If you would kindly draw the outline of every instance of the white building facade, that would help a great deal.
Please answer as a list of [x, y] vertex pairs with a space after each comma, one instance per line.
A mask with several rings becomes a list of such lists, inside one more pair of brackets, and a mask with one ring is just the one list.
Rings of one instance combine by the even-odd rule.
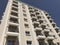
[[13, 0], [8, 0], [8, 1], [3, 17], [2, 15], [2, 19], [0, 23], [0, 45], [60, 45], [60, 33], [59, 26], [58, 28], [56, 24], [51, 17], [47, 12], [40, 9], [34, 7], [26, 4], [22, 2]]

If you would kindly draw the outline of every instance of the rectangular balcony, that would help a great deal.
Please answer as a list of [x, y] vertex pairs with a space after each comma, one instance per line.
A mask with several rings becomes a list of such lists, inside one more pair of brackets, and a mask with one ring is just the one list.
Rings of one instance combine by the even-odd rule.
[[19, 24], [18, 23], [14, 23], [9, 21], [8, 23], [11, 25], [13, 25], [18, 26]]
[[7, 36], [6, 41], [6, 45], [19, 45], [19, 41], [17, 36]]
[[34, 20], [33, 24], [39, 24], [39, 22], [35, 21]]
[[51, 30], [47, 29], [44, 29], [44, 32], [49, 32]]
[[10, 36], [18, 36], [19, 34], [20, 33], [11, 32], [7, 32], [7, 35]]
[[47, 40], [53, 40], [55, 38], [53, 36], [49, 36], [48, 35]]
[[18, 19], [16, 18], [10, 17], [10, 22], [14, 23], [18, 23]]
[[41, 27], [37, 27], [36, 26], [35, 31], [42, 31], [42, 28]]
[[40, 39], [44, 40], [46, 37], [44, 35], [41, 35], [37, 36], [37, 39], [40, 40]]
[[8, 31], [9, 32], [13, 32], [18, 33], [19, 31], [18, 26], [10, 25], [9, 24]]

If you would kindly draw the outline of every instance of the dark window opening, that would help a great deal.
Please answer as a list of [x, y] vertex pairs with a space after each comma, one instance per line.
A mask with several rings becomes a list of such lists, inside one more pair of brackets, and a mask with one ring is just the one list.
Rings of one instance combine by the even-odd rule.
[[29, 25], [27, 24], [24, 25], [26, 26], [24, 27], [29, 28]]
[[34, 28], [39, 27], [39, 24], [33, 24], [34, 26]]
[[13, 7], [12, 6], [12, 10], [17, 11], [18, 11], [18, 9]]
[[27, 45], [32, 45], [32, 41], [27, 41]]
[[9, 24], [8, 31], [11, 32], [20, 32], [18, 30], [18, 26], [10, 25]]
[[19, 45], [19, 43], [18, 38], [14, 36], [15, 37], [11, 36], [8, 36], [6, 39], [6, 45]]
[[11, 5], [17, 7], [19, 6], [15, 4], [14, 4]]
[[18, 13], [12, 12], [11, 11], [11, 15], [16, 16], [18, 16]]
[[24, 32], [26, 33], [26, 36], [30, 36], [30, 32], [28, 31]]
[[18, 23], [18, 19], [14, 18], [11, 17], [10, 20], [10, 22], [17, 23]]
[[18, 4], [18, 2], [16, 1], [14, 1], [12, 2]]

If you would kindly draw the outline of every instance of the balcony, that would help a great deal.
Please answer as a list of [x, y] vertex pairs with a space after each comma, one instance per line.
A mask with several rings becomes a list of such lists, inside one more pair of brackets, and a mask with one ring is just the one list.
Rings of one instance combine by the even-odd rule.
[[46, 20], [42, 18], [38, 20], [41, 21], [42, 19], [42, 21]]
[[11, 15], [9, 16], [17, 19], [18, 19], [18, 17]]
[[52, 17], [48, 15], [47, 18], [50, 19]]
[[37, 36], [37, 39], [40, 40], [40, 39], [44, 40], [46, 37], [44, 35], [41, 35]]
[[18, 13], [18, 11], [12, 10], [10, 11], [17, 13]]
[[30, 17], [33, 19], [37, 19], [37, 17], [33, 16]]
[[13, 3], [18, 4], [18, 2], [17, 1], [13, 1]]
[[18, 26], [19, 24], [18, 23], [8, 22], [10, 26], [11, 25]]
[[29, 11], [31, 14], [35, 12], [33, 10], [29, 10]]
[[18, 17], [18, 13], [11, 11], [11, 15]]
[[44, 16], [40, 14], [42, 13], [36, 13], [36, 16], [38, 17], [42, 17]]
[[17, 9], [18, 5], [14, 3], [14, 4], [11, 5], [15, 7], [16, 7]]
[[19, 45], [19, 41], [17, 36], [7, 36], [6, 41], [6, 45]]
[[44, 32], [49, 32], [51, 30], [47, 29], [44, 29]]
[[53, 21], [53, 19], [51, 17], [49, 20]]
[[40, 13], [38, 12], [36, 12], [36, 15], [40, 15]]
[[39, 22], [35, 21], [34, 20], [33, 24], [39, 24]]
[[10, 25], [9, 24], [8, 31], [9, 32], [13, 32], [18, 33], [19, 31], [18, 26]]
[[30, 12], [30, 14], [35, 14], [35, 12]]
[[12, 7], [12, 10], [17, 11], [18, 11], [18, 8]]
[[43, 30], [46, 29], [46, 24], [41, 24], [41, 27]]
[[31, 14], [31, 17], [35, 17], [35, 14]]
[[33, 18], [32, 17], [32, 22], [37, 21], [37, 19]]
[[58, 35], [60, 35], [60, 32], [58, 32]]
[[29, 9], [31, 11], [35, 11], [33, 9]]
[[60, 28], [56, 26], [55, 29], [59, 29]]
[[42, 31], [42, 28], [41, 27], [37, 27], [36, 26], [35, 31]]
[[48, 14], [48, 12], [44, 11], [45, 14]]
[[10, 17], [10, 22], [17, 23], [18, 23], [18, 19], [16, 18]]
[[52, 22], [52, 24], [57, 24], [54, 22]]
[[7, 32], [7, 35], [10, 36], [18, 36], [19, 34], [20, 33], [11, 32]]
[[58, 34], [59, 31], [59, 27], [56, 26], [55, 29]]
[[1, 21], [0, 19], [0, 23], [1, 25]]
[[54, 37], [53, 36], [49, 36], [48, 35], [47, 40], [54, 40]]
[[46, 26], [48, 24], [44, 22], [40, 24], [43, 26]]

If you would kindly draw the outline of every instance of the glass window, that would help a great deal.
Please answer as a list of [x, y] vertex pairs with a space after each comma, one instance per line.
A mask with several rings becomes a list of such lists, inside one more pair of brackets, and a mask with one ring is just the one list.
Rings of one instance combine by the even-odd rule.
[[27, 45], [32, 45], [32, 41], [27, 41]]
[[28, 31], [24, 32], [26, 33], [26, 36], [30, 36], [30, 32]]
[[7, 42], [5, 43], [8, 45], [19, 45], [19, 42], [17, 37], [13, 36], [8, 36], [6, 39]]
[[25, 21], [27, 22], [28, 21], [25, 17], [24, 20]]
[[24, 25], [26, 26], [24, 27], [29, 28], [29, 25], [27, 24]]
[[24, 14], [22, 14], [26, 17], [28, 15]]
[[18, 17], [18, 13], [14, 12], [11, 12], [11, 15], [16, 16]]

